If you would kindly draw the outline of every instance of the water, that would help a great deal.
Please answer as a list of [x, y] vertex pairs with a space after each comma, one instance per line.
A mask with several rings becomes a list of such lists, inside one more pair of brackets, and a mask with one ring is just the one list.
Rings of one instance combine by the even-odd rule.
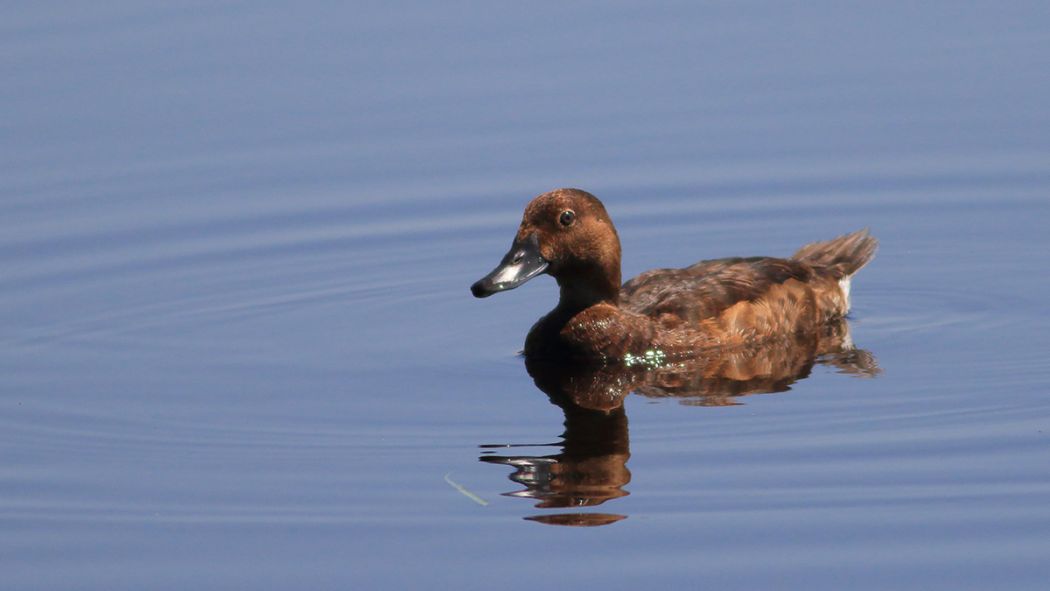
[[[366, 588], [530, 588], [537, 585], [854, 589], [1042, 589], [1050, 573], [1049, 386], [1046, 253], [1050, 251], [1050, 84], [1045, 76], [1050, 16], [1044, 3], [809, 4], [800, 8], [771, 3], [558, 6], [182, 3], [111, 2], [104, 5], [22, 5], [8, 10], [0, 27], [0, 327], [0, 547], [5, 589]], [[603, 198], [624, 242], [624, 276], [719, 256], [792, 253], [800, 244], [868, 226], [883, 244], [876, 260], [855, 279], [851, 337], [882, 373], [859, 378], [825, 357], [768, 387], [777, 393], [702, 398], [648, 387], [625, 398], [623, 410], [596, 417], [550, 403], [516, 354], [531, 323], [553, 305], [556, 289], [547, 277], [485, 301], [471, 299], [467, 288], [504, 254], [528, 198], [556, 186], [582, 186]], [[581, 478], [553, 491], [544, 478], [563, 467]]]

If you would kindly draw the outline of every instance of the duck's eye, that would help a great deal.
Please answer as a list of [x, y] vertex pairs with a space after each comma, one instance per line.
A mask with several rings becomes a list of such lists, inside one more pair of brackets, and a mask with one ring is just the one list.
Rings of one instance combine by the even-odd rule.
[[576, 217], [575, 213], [571, 210], [565, 210], [560, 214], [559, 221], [562, 225], [568, 227], [574, 222]]

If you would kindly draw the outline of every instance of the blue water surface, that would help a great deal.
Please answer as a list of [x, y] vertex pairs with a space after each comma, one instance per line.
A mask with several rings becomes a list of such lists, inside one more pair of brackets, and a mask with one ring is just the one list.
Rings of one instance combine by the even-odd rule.
[[[1048, 318], [1050, 231], [1050, 10], [1045, 2], [640, 3], [128, 2], [28, 3], [9, 7], [0, 23], [0, 527], [4, 589], [531, 589], [537, 587], [784, 589], [1044, 589], [1050, 577], [1050, 322]], [[554, 281], [542, 276], [517, 290], [479, 302], [467, 289], [503, 256], [530, 197], [559, 186], [580, 186], [601, 197], [620, 231], [625, 275], [728, 255], [788, 255], [802, 244], [869, 226], [882, 243], [878, 256], [853, 282], [852, 339], [882, 371], [866, 379], [821, 360], [777, 392], [719, 399], [632, 394], [606, 423], [551, 405], [518, 356], [527, 328], [556, 301]], [[605, 475], [602, 502], [542, 508], [545, 471], [575, 459]]]

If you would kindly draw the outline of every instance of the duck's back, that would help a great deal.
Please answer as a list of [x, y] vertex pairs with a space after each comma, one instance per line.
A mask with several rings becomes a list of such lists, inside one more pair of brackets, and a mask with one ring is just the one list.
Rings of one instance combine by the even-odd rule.
[[782, 284], [790, 279], [806, 282], [813, 278], [813, 268], [795, 261], [768, 257], [731, 258], [703, 261], [682, 269], [657, 269], [646, 272], [625, 283], [622, 288], [620, 306], [626, 310], [654, 318], [671, 315], [686, 323], [696, 323], [708, 318], [716, 317], [730, 307], [742, 301], [754, 301], [768, 293], [772, 286]]
[[808, 329], [809, 325], [846, 314], [849, 304], [849, 278], [873, 257], [878, 242], [863, 230], [828, 241], [815, 243], [803, 247], [790, 259], [767, 257], [733, 258], [703, 261], [682, 269], [659, 269], [644, 273], [624, 284], [621, 290], [620, 306], [625, 310], [651, 318], [668, 328], [696, 326], [705, 323], [717, 323], [734, 332], [781, 332], [788, 330]]

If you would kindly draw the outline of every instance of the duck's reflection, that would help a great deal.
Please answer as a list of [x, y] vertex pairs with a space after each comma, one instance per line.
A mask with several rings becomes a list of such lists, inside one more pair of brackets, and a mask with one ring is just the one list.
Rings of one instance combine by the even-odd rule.
[[[481, 461], [510, 465], [515, 469], [509, 478], [526, 488], [507, 495], [536, 499], [536, 507], [545, 509], [594, 506], [630, 494], [622, 488], [630, 482], [631, 475], [626, 466], [629, 455], [627, 417], [622, 404], [605, 411], [594, 410], [574, 405], [571, 400], [548, 391], [552, 401], [564, 410], [565, 428], [561, 453], [545, 456], [508, 456], [482, 455]], [[592, 513], [571, 513], [558, 515], [544, 515], [531, 518], [537, 521], [567, 525], [598, 525], [620, 520], [623, 516]]]
[[[482, 455], [479, 460], [514, 467], [510, 479], [526, 488], [506, 495], [535, 499], [537, 508], [591, 507], [630, 494], [622, 488], [630, 482], [631, 474], [625, 465], [630, 456], [627, 416], [622, 401], [631, 392], [654, 398], [677, 398], [684, 404], [703, 406], [733, 405], [740, 396], [787, 391], [791, 384], [808, 376], [816, 363], [837, 367], [840, 372], [860, 376], [874, 376], [880, 372], [873, 354], [852, 345], [846, 321], [828, 325], [819, 335], [797, 335], [790, 340], [753, 348], [714, 352], [704, 357], [664, 367], [589, 366], [578, 364], [561, 364], [526, 358], [526, 368], [538, 388], [564, 411], [565, 428], [560, 454], [537, 456]], [[533, 516], [526, 519], [550, 524], [584, 526], [603, 525], [624, 519], [623, 515], [587, 512], [565, 512]]]

